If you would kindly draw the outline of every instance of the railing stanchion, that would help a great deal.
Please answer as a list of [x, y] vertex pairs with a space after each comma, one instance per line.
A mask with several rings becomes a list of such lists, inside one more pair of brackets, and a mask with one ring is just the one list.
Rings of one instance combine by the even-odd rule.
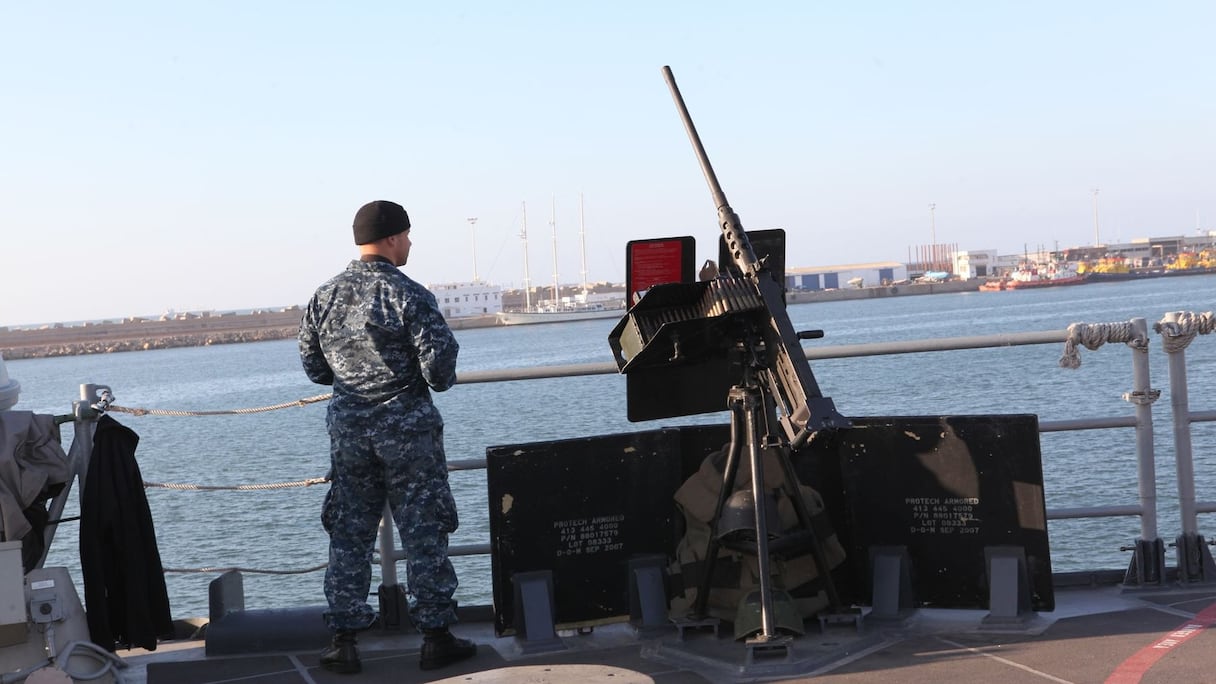
[[1147, 326], [1145, 318], [1135, 318], [1131, 320], [1136, 344], [1131, 344], [1133, 373], [1133, 391], [1123, 397], [1134, 405], [1136, 422], [1135, 426], [1141, 533], [1133, 550], [1133, 557], [1125, 577], [1125, 585], [1161, 585], [1166, 577], [1164, 544], [1159, 535], [1156, 486], [1154, 434], [1151, 406], [1160, 394], [1151, 387]]
[[381, 575], [381, 583], [378, 589], [378, 599], [381, 630], [406, 631], [411, 625], [408, 615], [408, 602], [404, 587], [399, 583], [396, 565], [399, 555], [395, 545], [397, 530], [390, 505], [386, 501], [379, 529], [379, 548]]
[[396, 529], [390, 506], [386, 502], [379, 529], [379, 548], [382, 584], [389, 586], [398, 584], [396, 565], [396, 553], [394, 537], [396, 533]]
[[1181, 534], [1176, 539], [1179, 581], [1187, 583], [1216, 581], [1216, 566], [1203, 538], [1198, 532], [1195, 488], [1185, 350], [1193, 335], [1179, 326], [1182, 312], [1168, 312], [1157, 328], [1163, 338], [1163, 346], [1167, 354], [1176, 464], [1176, 472], [1180, 511]]

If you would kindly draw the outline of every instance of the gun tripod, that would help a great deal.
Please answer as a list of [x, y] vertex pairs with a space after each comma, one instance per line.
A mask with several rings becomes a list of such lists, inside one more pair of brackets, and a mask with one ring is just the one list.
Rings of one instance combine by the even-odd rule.
[[705, 558], [704, 574], [700, 578], [692, 613], [697, 619], [705, 616], [713, 570], [721, 544], [720, 523], [725, 504], [732, 494], [741, 463], [742, 450], [746, 447], [751, 476], [751, 490], [754, 507], [755, 554], [758, 562], [761, 606], [761, 633], [748, 641], [749, 646], [784, 647], [790, 638], [777, 633], [771, 572], [770, 541], [764, 494], [764, 455], [767, 450], [774, 453], [784, 475], [783, 489], [790, 498], [797, 516], [800, 530], [797, 534], [774, 541], [784, 549], [794, 546], [808, 546], [815, 562], [832, 614], [840, 614], [840, 601], [821, 542], [812, 527], [811, 516], [798, 487], [798, 479], [789, 457], [790, 447], [769, 428], [775, 423], [775, 409], [771, 398], [756, 381], [753, 370], [748, 367], [741, 382], [728, 391], [728, 405], [731, 411], [731, 441], [723, 473], [723, 481], [711, 522], [711, 533]]

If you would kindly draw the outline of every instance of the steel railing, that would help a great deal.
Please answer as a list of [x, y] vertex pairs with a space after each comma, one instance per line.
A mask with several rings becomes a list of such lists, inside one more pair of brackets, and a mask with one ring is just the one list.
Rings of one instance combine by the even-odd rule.
[[[1127, 342], [1132, 355], [1132, 390], [1123, 397], [1135, 406], [1133, 416], [1104, 416], [1039, 422], [1040, 433], [1069, 432], [1100, 429], [1134, 429], [1136, 436], [1138, 494], [1135, 503], [1048, 509], [1048, 520], [1137, 516], [1140, 521], [1140, 538], [1128, 548], [1135, 553], [1125, 581], [1136, 584], [1160, 584], [1167, 578], [1163, 543], [1159, 536], [1152, 406], [1158, 392], [1151, 388], [1148, 358], [1148, 329], [1144, 318], [1130, 320], [1131, 339], [1105, 340]], [[1190, 411], [1187, 394], [1185, 347], [1197, 332], [1186, 326], [1187, 315], [1170, 314], [1154, 327], [1164, 340], [1169, 360], [1170, 392], [1182, 530], [1176, 540], [1179, 558], [1178, 577], [1184, 581], [1216, 581], [1216, 572], [1205, 542], [1198, 532], [1197, 513], [1216, 512], [1216, 502], [1196, 502], [1189, 427], [1192, 423], [1216, 421], [1216, 410]], [[1077, 332], [1073, 326], [1065, 330], [994, 334], [990, 335], [816, 347], [805, 351], [807, 359], [818, 360], [1054, 344], [1078, 344]], [[585, 364], [508, 369], [460, 373], [457, 384], [488, 383], [613, 374], [618, 372], [614, 363]], [[75, 436], [70, 451], [78, 482], [87, 467], [93, 426], [105, 407], [97, 404], [96, 385], [81, 385], [81, 397], [74, 410]], [[403, 552], [395, 547], [395, 530], [386, 510], [379, 541], [381, 577], [389, 587], [396, 582], [396, 563], [404, 558]], [[489, 555], [491, 545], [487, 542], [453, 545], [449, 551], [452, 556]], [[484, 470], [487, 462], [484, 458], [450, 460], [449, 471]], [[61, 512], [71, 484], [52, 501], [52, 513]], [[1104, 341], [1089, 339], [1084, 345], [1093, 350]], [[53, 525], [47, 529], [46, 545], [49, 549], [53, 533]], [[1209, 332], [1200, 325], [1199, 334]]]

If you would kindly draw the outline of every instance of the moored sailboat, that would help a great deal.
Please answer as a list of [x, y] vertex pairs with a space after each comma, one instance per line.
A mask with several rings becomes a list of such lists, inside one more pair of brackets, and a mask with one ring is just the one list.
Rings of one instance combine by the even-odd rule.
[[532, 305], [527, 242], [526, 207], [523, 214], [521, 236], [524, 246], [524, 260], [525, 274], [524, 278], [525, 306], [522, 310], [502, 311], [497, 314], [499, 325], [515, 325], [549, 323], [596, 319], [615, 318], [624, 314], [624, 298], [594, 300], [587, 284], [585, 233], [582, 199], [580, 194], [580, 237], [582, 260], [582, 289], [573, 296], [562, 297], [560, 285], [558, 281], [555, 208], [550, 222], [553, 236], [553, 251], [554, 263], [552, 293], [551, 298]]

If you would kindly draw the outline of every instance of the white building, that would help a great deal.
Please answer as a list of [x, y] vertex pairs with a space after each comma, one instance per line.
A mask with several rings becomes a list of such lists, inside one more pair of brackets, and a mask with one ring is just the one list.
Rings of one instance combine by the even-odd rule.
[[440, 310], [446, 319], [483, 315], [492, 315], [502, 311], [502, 290], [500, 286], [480, 281], [470, 282], [442, 283], [428, 285], [428, 289], [435, 295]]
[[974, 278], [990, 277], [997, 275], [998, 259], [997, 250], [979, 250], [959, 251], [953, 253], [953, 272], [957, 277], [967, 280]]

